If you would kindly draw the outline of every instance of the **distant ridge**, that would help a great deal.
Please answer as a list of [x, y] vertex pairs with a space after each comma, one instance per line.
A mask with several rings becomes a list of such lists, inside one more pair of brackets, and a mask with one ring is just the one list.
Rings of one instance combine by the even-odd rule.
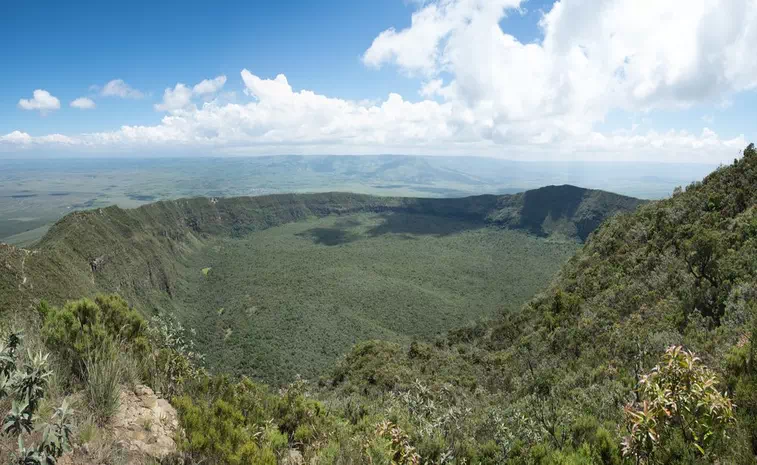
[[618, 212], [633, 210], [645, 201], [600, 190], [586, 189], [570, 185], [549, 186], [512, 195], [500, 196], [497, 208], [491, 219], [498, 225], [512, 229], [523, 229], [540, 236], [560, 235], [585, 241], [591, 233], [607, 218]]
[[308, 218], [369, 212], [402, 212], [461, 219], [504, 228], [524, 230], [539, 236], [582, 241], [605, 219], [619, 213], [633, 210], [644, 201], [603, 191], [567, 186], [550, 186], [513, 195], [486, 195], [448, 199], [385, 197], [346, 193], [289, 194], [226, 198], [192, 198], [156, 202], [133, 209], [123, 209], [115, 206], [71, 213], [57, 222], [30, 251], [6, 245], [0, 246], [0, 305], [6, 309], [29, 306], [35, 299], [44, 298], [57, 302], [102, 291], [119, 292], [135, 303], [168, 304], [176, 285], [175, 278], [176, 255], [186, 253], [208, 236], [218, 235], [239, 237], [252, 232]]

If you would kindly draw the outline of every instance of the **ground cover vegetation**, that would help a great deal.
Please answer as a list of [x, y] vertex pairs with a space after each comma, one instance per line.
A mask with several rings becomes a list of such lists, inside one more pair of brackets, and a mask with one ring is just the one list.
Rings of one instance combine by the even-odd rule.
[[[207, 372], [187, 344], [198, 336], [163, 318], [151, 324], [115, 295], [55, 305], [36, 304], [38, 344], [50, 352], [53, 367], [74, 371], [77, 339], [68, 333], [111, 334], [104, 345], [123, 347], [103, 359], [145, 360], [145, 367], [123, 370], [148, 383], [168, 385], [183, 428], [177, 454], [165, 459], [166, 463], [227, 463], [446, 464], [753, 464], [757, 456], [757, 370], [754, 362], [757, 333], [757, 151], [750, 145], [742, 157], [664, 200], [640, 206], [635, 212], [613, 216], [587, 237], [586, 243], [563, 267], [551, 284], [518, 309], [509, 308], [493, 320], [479, 322], [429, 338], [406, 341], [373, 340], [358, 343], [330, 369], [308, 382], [297, 378], [279, 389], [242, 377]], [[302, 241], [337, 241], [335, 248], [353, 244], [350, 228], [373, 227], [370, 218], [384, 212], [368, 211], [338, 234], [329, 222], [290, 232]], [[558, 238], [573, 229], [568, 223], [552, 219], [541, 223], [541, 234]], [[138, 331], [114, 331], [108, 316], [115, 308], [119, 321], [140, 321]], [[169, 280], [164, 289], [134, 294], [137, 309], [148, 299], [180, 288]], [[69, 313], [79, 322], [91, 311], [99, 315], [91, 331], [67, 323]], [[195, 269], [198, 279], [211, 279], [224, 265], [212, 262]], [[511, 212], [499, 211], [502, 224], [530, 224]], [[152, 275], [140, 274], [141, 282], [167, 282], [155, 277], [158, 267], [152, 262]], [[208, 309], [220, 317], [234, 311], [223, 307]], [[87, 265], [102, 270], [111, 263], [106, 260]], [[135, 357], [145, 343], [147, 357]], [[544, 227], [561, 225], [546, 235]], [[204, 246], [183, 241], [182, 247]], [[236, 238], [251, 233], [240, 229]], [[15, 290], [23, 279], [12, 281]], [[60, 334], [50, 340], [44, 334]]]
[[[273, 424], [310, 463], [690, 464], [717, 463], [752, 464], [757, 456], [754, 345], [757, 335], [755, 275], [757, 259], [757, 153], [751, 145], [741, 158], [666, 200], [647, 205], [632, 214], [617, 216], [602, 225], [548, 287], [519, 310], [503, 313], [498, 320], [465, 327], [429, 342], [418, 341], [407, 345], [383, 341], [360, 342], [332, 371], [305, 389], [314, 401], [306, 417], [315, 436], [291, 433], [298, 430], [271, 409], [266, 416], [273, 423], [257, 422], [258, 427]], [[268, 400], [243, 400], [249, 388], [245, 380], [230, 384], [239, 411], [279, 403], [286, 390]], [[269, 448], [280, 461], [286, 454], [274, 439], [256, 442], [256, 448]], [[212, 406], [222, 395], [188, 395], [193, 402]], [[234, 458], [215, 455], [219, 463], [234, 463]], [[256, 416], [241, 416], [240, 425]]]
[[262, 380], [275, 385], [292, 381], [297, 373], [309, 378], [317, 377], [357, 341], [380, 338], [402, 343], [432, 337], [447, 330], [520, 306], [545, 284], [579, 246], [587, 231], [610, 215], [635, 208], [641, 200], [571, 186], [553, 186], [522, 194], [445, 199], [386, 198], [342, 193], [215, 199], [200, 198], [160, 202], [128, 211], [115, 207], [73, 213], [56, 224], [33, 250], [0, 245], [0, 303], [4, 309], [27, 310], [43, 298], [56, 305], [100, 292], [120, 294], [146, 316], [174, 315], [182, 325], [197, 331], [195, 340], [213, 368]]

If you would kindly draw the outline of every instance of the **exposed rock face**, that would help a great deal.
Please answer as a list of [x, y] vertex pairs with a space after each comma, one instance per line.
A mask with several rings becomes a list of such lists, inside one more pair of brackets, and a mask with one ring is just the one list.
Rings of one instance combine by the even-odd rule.
[[123, 448], [129, 451], [130, 455], [144, 455], [154, 458], [159, 459], [176, 451], [176, 446], [174, 438], [178, 429], [178, 422], [176, 410], [164, 399], [158, 398], [148, 386], [137, 386], [134, 391], [126, 390], [121, 392], [119, 412], [112, 419], [113, 436]]
[[164, 399], [158, 398], [149, 387], [140, 385], [134, 389], [124, 388], [120, 394], [120, 406], [118, 411], [90, 442], [83, 444], [74, 444], [72, 452], [66, 454], [58, 460], [58, 465], [84, 465], [103, 464], [142, 465], [149, 463], [154, 463], [177, 450], [174, 438], [179, 428], [177, 414], [174, 408]]

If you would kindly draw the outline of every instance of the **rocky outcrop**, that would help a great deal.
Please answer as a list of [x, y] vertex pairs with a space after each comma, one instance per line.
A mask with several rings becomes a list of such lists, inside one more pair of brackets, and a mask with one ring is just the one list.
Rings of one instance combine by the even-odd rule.
[[128, 465], [142, 465], [146, 463], [156, 463], [161, 459], [174, 453], [177, 449], [174, 439], [178, 430], [178, 420], [176, 411], [167, 401], [156, 396], [149, 387], [140, 385], [133, 389], [124, 388], [120, 394], [120, 405], [117, 413], [85, 443], [74, 444], [71, 452], [66, 454], [58, 460], [58, 465], [84, 465], [117, 463]]
[[167, 400], [157, 397], [148, 386], [138, 386], [133, 390], [121, 391], [119, 412], [112, 419], [113, 435], [119, 445], [131, 455], [140, 456], [146, 456], [159, 459], [176, 452], [176, 444], [174, 438], [178, 429], [178, 421], [176, 411]]

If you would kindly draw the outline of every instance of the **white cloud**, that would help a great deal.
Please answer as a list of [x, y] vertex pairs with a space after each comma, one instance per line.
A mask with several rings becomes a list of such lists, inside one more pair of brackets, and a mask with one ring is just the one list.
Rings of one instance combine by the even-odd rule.
[[28, 143], [32, 140], [31, 136], [27, 133], [19, 131], [14, 131], [10, 133], [0, 137], [0, 142], [5, 142], [19, 144], [23, 144]]
[[182, 83], [178, 83], [173, 89], [168, 88], [164, 90], [163, 103], [154, 105], [154, 108], [158, 111], [174, 111], [187, 107], [191, 102], [192, 94], [192, 90]]
[[82, 141], [76, 138], [72, 138], [61, 134], [51, 134], [42, 136], [34, 137], [24, 132], [18, 131], [14, 131], [10, 133], [0, 137], [0, 149], [4, 146], [14, 147], [43, 146], [56, 145], [54, 146], [67, 145], [81, 145]]
[[155, 111], [168, 112], [172, 112], [189, 107], [192, 103], [193, 96], [209, 96], [217, 93], [222, 89], [227, 79], [223, 74], [211, 80], [206, 79], [197, 84], [191, 89], [186, 85], [182, 83], [177, 83], [173, 89], [169, 88], [165, 89], [162, 103], [154, 105]]
[[[564, 0], [556, 2], [539, 23], [545, 38], [539, 43], [524, 44], [501, 29], [500, 22], [507, 13], [516, 13], [521, 0], [439, 0], [425, 5], [413, 15], [411, 26], [400, 31], [389, 29], [380, 34], [362, 57], [365, 64], [376, 67], [391, 63], [407, 73], [431, 77], [422, 95], [444, 95], [449, 99], [464, 101], [469, 108], [487, 107], [491, 109], [494, 135], [540, 132], [546, 137], [567, 133], [586, 133], [613, 108], [634, 112], [658, 108], [679, 109], [701, 102], [719, 102], [731, 94], [757, 86], [757, 60], [753, 59], [753, 44], [757, 42], [757, 2], [753, 0], [671, 0], [660, 2], [632, 0]], [[444, 73], [453, 77], [444, 94], [435, 77]]]
[[121, 79], [114, 79], [105, 84], [100, 91], [101, 96], [110, 96], [124, 98], [139, 99], [144, 97], [144, 93], [133, 88]]
[[88, 109], [94, 109], [96, 106], [95, 102], [91, 99], [86, 97], [81, 97], [72, 101], [70, 104], [71, 107], [85, 110]]
[[577, 137], [563, 137], [559, 144], [552, 144], [550, 138], [525, 123], [523, 130], [494, 134], [493, 119], [484, 107], [472, 109], [457, 101], [434, 101], [408, 102], [396, 93], [375, 104], [332, 98], [306, 90], [294, 91], [284, 74], [272, 79], [263, 79], [244, 69], [242, 75], [246, 91], [254, 100], [245, 104], [208, 102], [199, 107], [191, 105], [173, 110], [157, 126], [124, 126], [117, 131], [85, 134], [76, 137], [50, 136], [46, 139], [15, 133], [0, 137], [0, 147], [31, 147], [54, 144], [86, 149], [122, 151], [128, 152], [146, 147], [158, 150], [203, 151], [216, 150], [234, 154], [319, 153], [347, 154], [378, 153], [431, 154], [473, 154], [525, 159], [608, 159], [701, 162], [729, 161], [747, 144], [743, 137], [727, 141], [708, 129], [696, 134], [679, 131], [641, 133], [631, 130], [606, 134], [590, 131]]
[[18, 103], [19, 108], [26, 110], [39, 110], [42, 114], [46, 114], [47, 112], [56, 110], [60, 108], [60, 103], [59, 99], [51, 95], [47, 90], [38, 89], [33, 91], [33, 99], [20, 99]]
[[[504, 16], [522, 12], [522, 0], [438, 0], [420, 2], [408, 29], [389, 29], [378, 35], [364, 55], [363, 62], [370, 67], [395, 66], [403, 73], [419, 77], [421, 101], [409, 101], [394, 92], [381, 101], [352, 101], [293, 88], [284, 74], [268, 80], [242, 69], [245, 96], [222, 98], [226, 76], [205, 80], [192, 87], [181, 83], [164, 91], [163, 101], [154, 108], [168, 113], [155, 126], [125, 126], [115, 131], [80, 135], [62, 143], [78, 147], [129, 151], [139, 147], [242, 153], [379, 153], [489, 155], [511, 158], [604, 159], [728, 162], [746, 145], [745, 137], [721, 137], [706, 127], [689, 132], [664, 128], [642, 131], [636, 123], [653, 110], [678, 111], [695, 105], [716, 107], [757, 86], [757, 60], [753, 59], [752, 44], [757, 42], [757, 0], [672, 0], [657, 2], [642, 0], [560, 0], [540, 20], [543, 40], [526, 44], [501, 29]], [[628, 130], [603, 133], [595, 128], [611, 111], [629, 115]], [[3, 136], [3, 145], [32, 146], [42, 139], [24, 140], [18, 134]], [[194, 102], [209, 95], [202, 104]]]
[[409, 73], [434, 74], [449, 57], [444, 56], [444, 50], [451, 36], [455, 35], [463, 28], [482, 19], [501, 18], [506, 8], [514, 9], [519, 7], [522, 0], [441, 0], [432, 2], [424, 2], [419, 10], [413, 14], [410, 27], [400, 31], [391, 28], [384, 31], [374, 40], [372, 46], [364, 53], [363, 60], [366, 65], [373, 67], [380, 67], [386, 63], [393, 62]]
[[210, 80], [206, 79], [195, 85], [192, 90], [195, 95], [199, 95], [212, 94], [216, 93], [222, 89], [225, 84], [227, 80], [226, 75], [222, 75]]

